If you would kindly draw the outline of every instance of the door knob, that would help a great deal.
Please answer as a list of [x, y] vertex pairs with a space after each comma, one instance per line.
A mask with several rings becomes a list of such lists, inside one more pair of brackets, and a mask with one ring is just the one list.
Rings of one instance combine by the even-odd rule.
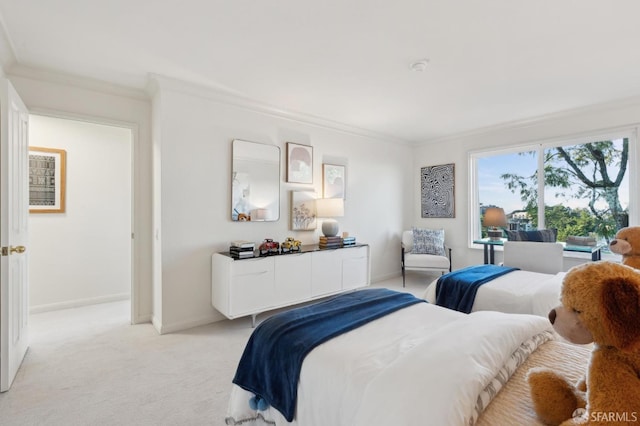
[[20, 246], [13, 247], [12, 245], [10, 248], [10, 252], [13, 253], [22, 253], [26, 251], [26, 247], [20, 245]]

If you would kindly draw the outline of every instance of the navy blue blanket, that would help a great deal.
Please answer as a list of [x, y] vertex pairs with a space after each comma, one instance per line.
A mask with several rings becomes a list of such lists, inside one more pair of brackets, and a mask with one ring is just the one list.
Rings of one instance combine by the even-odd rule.
[[470, 313], [479, 287], [483, 284], [519, 268], [498, 266], [498, 265], [487, 264], [467, 267], [444, 275], [438, 279], [436, 290], [436, 304], [451, 309], [466, 313]]
[[262, 400], [280, 411], [288, 421], [293, 421], [297, 396], [298, 381], [302, 363], [306, 355], [316, 346], [330, 339], [397, 310], [424, 301], [409, 294], [381, 288], [363, 290], [341, 295], [325, 301], [272, 316], [260, 324], [251, 335], [240, 361], [233, 383], [254, 394], [258, 400]]

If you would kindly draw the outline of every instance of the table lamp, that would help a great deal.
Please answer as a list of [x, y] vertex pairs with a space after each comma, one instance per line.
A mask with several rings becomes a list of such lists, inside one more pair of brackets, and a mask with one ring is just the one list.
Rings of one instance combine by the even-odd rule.
[[344, 216], [344, 200], [341, 198], [326, 198], [322, 199], [316, 199], [317, 218], [325, 218], [322, 225], [322, 231], [325, 237], [330, 237], [337, 236], [339, 228], [338, 221], [332, 218], [336, 217], [340, 217]]
[[259, 208], [257, 209], [252, 210], [251, 215], [251, 220], [254, 221], [263, 221], [267, 220], [268, 210], [264, 208]]
[[507, 224], [506, 216], [504, 211], [502, 208], [494, 207], [490, 207], [485, 210], [483, 221], [483, 225], [487, 227], [488, 235], [490, 239], [495, 241], [499, 240], [503, 235], [503, 231], [497, 227], [505, 227]]

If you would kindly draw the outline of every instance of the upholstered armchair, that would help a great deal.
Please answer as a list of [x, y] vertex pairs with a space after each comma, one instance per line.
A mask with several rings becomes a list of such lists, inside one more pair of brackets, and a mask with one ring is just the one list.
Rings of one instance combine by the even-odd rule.
[[451, 272], [451, 249], [446, 247], [444, 241], [444, 230], [438, 230], [414, 228], [411, 230], [403, 231], [401, 243], [401, 261], [403, 284], [403, 288], [405, 285], [405, 271], [410, 270], [428, 272]]

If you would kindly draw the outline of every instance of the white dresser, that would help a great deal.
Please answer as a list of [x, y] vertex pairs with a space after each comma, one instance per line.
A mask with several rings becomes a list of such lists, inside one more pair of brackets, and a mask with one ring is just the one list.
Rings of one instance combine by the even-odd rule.
[[256, 314], [269, 310], [283, 307], [367, 286], [370, 284], [370, 259], [369, 246], [365, 244], [358, 244], [354, 246], [334, 249], [320, 249], [316, 246], [305, 246], [302, 252], [246, 259], [234, 259], [227, 253], [215, 253], [212, 257], [212, 305], [223, 314], [230, 319], [251, 315], [254, 326]]

